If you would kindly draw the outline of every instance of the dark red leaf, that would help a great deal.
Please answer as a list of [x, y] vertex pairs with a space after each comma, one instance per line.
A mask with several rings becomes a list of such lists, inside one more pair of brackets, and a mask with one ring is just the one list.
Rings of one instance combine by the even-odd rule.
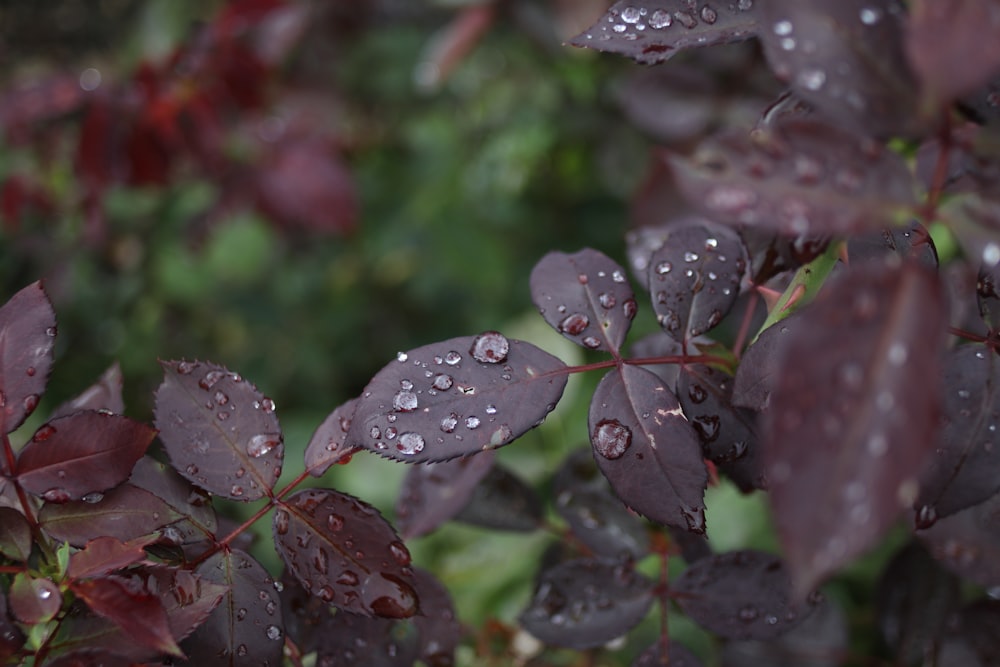
[[918, 524], [929, 525], [935, 520], [984, 501], [1000, 490], [1000, 470], [993, 449], [1000, 451], [1000, 434], [996, 431], [1000, 420], [1000, 359], [984, 345], [964, 345], [949, 351], [943, 370], [944, 401], [942, 426], [936, 447], [921, 478], [920, 491], [915, 503]]
[[51, 304], [40, 282], [35, 282], [16, 293], [0, 310], [0, 409], [0, 419], [3, 432], [8, 433], [16, 429], [36, 409], [40, 396], [44, 393], [53, 358], [53, 349], [56, 333], [56, 318]]
[[62, 606], [63, 597], [58, 585], [49, 579], [33, 576], [25, 572], [18, 572], [13, 578], [7, 596], [11, 611], [16, 618], [25, 624], [34, 625], [49, 621], [58, 613]]
[[596, 389], [590, 405], [589, 427], [595, 460], [617, 495], [630, 508], [657, 522], [700, 532], [705, 530], [703, 495], [708, 479], [697, 435], [684, 416], [677, 398], [656, 375], [641, 368], [625, 365], [606, 374]]
[[208, 362], [162, 362], [165, 377], [155, 396], [156, 425], [173, 466], [188, 480], [213, 494], [234, 500], [251, 501], [264, 497], [280, 476], [284, 450], [282, 433], [275, 411], [274, 402], [260, 393], [254, 385], [222, 367]]
[[997, 76], [980, 89], [965, 97], [961, 102], [962, 107], [971, 115], [981, 122], [994, 121], [1000, 119], [1000, 76]]
[[622, 0], [614, 4], [599, 21], [586, 31], [569, 41], [572, 45], [623, 54], [643, 64], [655, 64], [666, 60], [684, 49], [730, 43], [747, 39], [758, 31], [754, 0], [723, 0], [719, 2], [699, 4], [682, 0]]
[[1000, 601], [993, 599], [980, 599], [972, 602], [963, 607], [958, 613], [957, 626], [954, 634], [964, 641], [978, 658], [981, 665], [988, 666], [1000, 653], [1000, 635], [996, 632], [1000, 624]]
[[726, 131], [704, 141], [690, 158], [670, 157], [678, 185], [691, 202], [713, 219], [730, 224], [745, 224], [796, 235], [832, 235], [886, 227], [915, 203], [915, 181], [905, 162], [898, 155], [873, 142], [814, 119], [790, 119], [751, 134], [736, 130]]
[[262, 211], [283, 226], [316, 234], [346, 234], [356, 227], [359, 207], [355, 184], [351, 173], [333, 150], [323, 142], [315, 139], [311, 141], [297, 140], [282, 142], [268, 158], [263, 161], [258, 176], [258, 202]]
[[51, 502], [63, 502], [80, 499], [92, 494], [98, 494], [116, 486], [128, 479], [133, 467], [155, 437], [156, 432], [149, 426], [120, 415], [88, 410], [71, 414], [48, 422], [39, 428], [17, 457], [18, 480], [26, 490]]
[[39, 521], [44, 532], [55, 539], [81, 547], [94, 538], [107, 536], [127, 541], [151, 534], [183, 517], [158, 497], [147, 491], [126, 483], [106, 493], [100, 499], [73, 501], [65, 503], [45, 503], [39, 513]]
[[816, 596], [801, 604], [792, 602], [791, 579], [783, 561], [775, 555], [751, 550], [744, 550], [715, 555], [701, 559], [691, 565], [676, 579], [671, 588], [676, 595], [675, 601], [692, 619], [710, 631], [729, 639], [771, 639], [785, 633], [803, 621], [818, 601]]
[[471, 498], [476, 487], [493, 465], [495, 456], [492, 452], [488, 451], [480, 454], [438, 463], [428, 463], [411, 467], [404, 478], [396, 508], [396, 523], [401, 535], [406, 539], [423, 536], [458, 514]]
[[622, 267], [601, 252], [587, 248], [572, 254], [552, 252], [544, 256], [533, 268], [530, 279], [532, 300], [546, 321], [566, 338], [588, 349], [608, 351], [616, 355], [637, 312], [637, 304]]
[[592, 559], [575, 559], [550, 568], [542, 572], [529, 605], [520, 615], [519, 620], [524, 629], [546, 644], [578, 649], [586, 649], [600, 646], [628, 632], [645, 617], [653, 601], [653, 582], [637, 572], [628, 564], [612, 560]]
[[20, 562], [26, 562], [30, 556], [33, 542], [30, 526], [22, 513], [10, 507], [0, 507], [0, 553], [6, 558]]
[[121, 415], [124, 411], [124, 403], [122, 395], [123, 379], [119, 364], [115, 362], [102, 374], [98, 381], [75, 397], [57, 407], [49, 416], [50, 420], [84, 410], [93, 410], [106, 411]]
[[209, 495], [180, 476], [171, 466], [161, 463], [148, 456], [139, 460], [133, 470], [128, 483], [151, 493], [184, 519], [165, 526], [161, 532], [164, 540], [173, 544], [193, 544], [212, 538], [217, 530], [218, 524], [215, 511], [211, 503]]
[[776, 525], [799, 590], [811, 589], [823, 578], [876, 543], [899, 516], [900, 509], [912, 505], [918, 493], [918, 477], [936, 437], [939, 412], [940, 351], [944, 340], [944, 303], [936, 275], [917, 265], [862, 264], [836, 277], [812, 303], [786, 341], [783, 367], [766, 414], [770, 438], [763, 441], [765, 466]]
[[423, 613], [414, 617], [412, 621], [417, 630], [420, 642], [420, 659], [430, 667], [451, 667], [455, 664], [454, 653], [458, 645], [466, 634], [465, 630], [457, 619], [452, 599], [447, 590], [430, 572], [414, 567], [416, 588], [421, 604]]
[[455, 520], [474, 525], [499, 530], [529, 532], [539, 529], [544, 523], [542, 502], [532, 488], [513, 473], [499, 465], [493, 465], [474, 488], [471, 497], [455, 516]]
[[275, 546], [287, 566], [307, 591], [340, 609], [364, 615], [406, 619], [418, 611], [418, 599], [413, 586], [410, 554], [393, 529], [373, 507], [353, 497], [332, 490], [308, 489], [296, 493], [280, 504], [274, 513], [273, 526]]
[[347, 435], [359, 399], [351, 399], [330, 413], [313, 434], [307, 447], [304, 456], [306, 468], [310, 475], [317, 477], [322, 476], [333, 464], [349, 462], [351, 455], [358, 449], [345, 447]]
[[666, 652], [663, 651], [662, 644], [658, 641], [649, 647], [633, 661], [631, 667], [662, 667], [666, 664], [670, 667], [702, 667], [702, 663], [698, 658], [682, 645], [675, 642], [670, 642]]
[[22, 647], [25, 642], [25, 638], [19, 627], [15, 624], [8, 612], [8, 607], [6, 595], [0, 591], [0, 661], [9, 661], [11, 657]]
[[944, 107], [957, 98], [975, 91], [1000, 72], [1000, 3], [995, 0], [917, 0], [911, 4], [906, 39], [906, 52], [910, 63], [921, 81], [924, 101], [933, 107]]
[[299, 648], [304, 654], [315, 651], [326, 632], [326, 624], [337, 610], [319, 598], [312, 595], [304, 589], [294, 575], [285, 569], [276, 585], [280, 584], [282, 614], [285, 625], [286, 634]]
[[155, 537], [146, 536], [127, 542], [123, 542], [113, 537], [97, 537], [86, 544], [81, 550], [71, 554], [67, 574], [70, 579], [82, 579], [104, 575], [127, 567], [144, 559], [146, 555], [144, 548], [154, 541]]
[[[145, 588], [159, 596], [166, 612], [171, 633], [179, 641], [185, 638], [201, 625], [222, 600], [228, 589], [224, 584], [214, 583], [188, 570], [158, 566], [148, 566], [131, 574], [132, 578], [141, 581]], [[273, 608], [265, 604], [265, 612]]]
[[775, 639], [763, 640], [730, 641], [725, 644], [722, 653], [722, 664], [728, 667], [832, 667], [843, 663], [843, 657], [850, 652], [847, 619], [842, 609], [829, 599], [815, 606], [804, 621]]
[[84, 601], [91, 610], [121, 627], [128, 640], [174, 656], [183, 655], [170, 630], [165, 609], [159, 598], [128, 579], [114, 575], [71, 583], [71, 589], [76, 596]]
[[797, 96], [814, 107], [818, 112], [842, 126], [858, 133], [882, 137], [910, 133], [917, 128], [917, 90], [904, 51], [904, 6], [897, 0], [841, 0], [833, 3], [822, 0], [771, 0], [760, 4], [760, 37], [767, 61], [777, 76], [788, 83]]
[[903, 259], [912, 259], [932, 269], [936, 269], [939, 263], [934, 242], [924, 226], [912, 219], [906, 227], [897, 226], [876, 231], [870, 231], [852, 238], [848, 242], [848, 257], [853, 264], [859, 261], [885, 261], [893, 255]]
[[923, 542], [935, 559], [960, 576], [988, 588], [1000, 586], [1000, 495], [995, 495], [986, 501], [939, 520], [927, 529], [917, 531], [916, 535]]
[[282, 662], [284, 635], [280, 602], [274, 581], [257, 561], [241, 550], [218, 553], [199, 565], [196, 572], [203, 580], [227, 588], [222, 600], [192, 634], [182, 642], [182, 647], [192, 665], [223, 664], [232, 667], [280, 666]]
[[727, 228], [704, 221], [670, 227], [670, 233], [664, 244], [650, 257], [648, 281], [654, 310], [661, 326], [668, 334], [684, 344], [717, 326], [734, 305], [739, 293], [746, 266], [746, 257], [742, 242], [736, 233]]
[[317, 664], [327, 664], [339, 667], [409, 667], [415, 664], [420, 655], [419, 639], [412, 623], [377, 617], [365, 617], [343, 612], [339, 612], [325, 620], [317, 646]]
[[460, 337], [421, 347], [398, 356], [374, 376], [359, 401], [347, 436], [347, 446], [361, 446], [386, 457], [405, 462], [442, 461], [505, 445], [542, 422], [561, 396], [567, 380], [564, 363], [530, 343], [508, 339], [496, 332], [486, 332], [478, 336]]
[[801, 326], [801, 317], [796, 313], [762, 331], [756, 340], [746, 350], [737, 369], [734, 381], [731, 401], [734, 406], [743, 407], [760, 412], [770, 405], [771, 395], [780, 377], [785, 348], [794, 331]]
[[912, 542], [897, 551], [884, 570], [877, 585], [876, 596], [877, 617], [883, 638], [901, 664], [919, 664], [924, 656], [932, 654], [941, 641], [948, 618], [959, 604], [959, 587], [957, 579], [936, 562], [918, 542]]
[[[630, 357], [637, 359], [647, 359], [667, 357], [681, 357], [683, 353], [682, 346], [679, 342], [662, 331], [656, 331], [640, 339], [631, 345]], [[668, 388], [675, 388], [679, 377], [680, 363], [652, 363], [642, 367], [658, 376]]]

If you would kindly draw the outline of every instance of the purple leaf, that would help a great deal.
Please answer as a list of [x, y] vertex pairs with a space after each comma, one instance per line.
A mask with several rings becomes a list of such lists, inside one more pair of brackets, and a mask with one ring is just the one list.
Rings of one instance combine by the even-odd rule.
[[406, 539], [422, 536], [430, 532], [459, 513], [471, 498], [476, 487], [493, 466], [494, 454], [489, 451], [476, 455], [438, 463], [427, 463], [410, 467], [404, 479], [396, 507], [397, 526], [402, 536]]
[[[641, 338], [631, 345], [630, 357], [637, 359], [649, 359], [667, 357], [681, 357], [683, 353], [682, 344], [662, 331], [656, 331]], [[658, 376], [668, 388], [675, 388], [679, 377], [680, 363], [652, 363], [642, 367]]]
[[530, 279], [532, 300], [545, 320], [566, 338], [588, 349], [608, 351], [616, 356], [637, 312], [637, 304], [623, 268], [601, 252], [586, 248], [573, 254], [551, 252], [543, 257], [533, 268]]
[[254, 385], [222, 367], [208, 362], [171, 361], [162, 363], [165, 378], [155, 394], [155, 422], [171, 462], [182, 476], [215, 495], [244, 502], [256, 500], [267, 494], [280, 476], [284, 451], [282, 434], [272, 400], [262, 395]]
[[717, 326], [733, 306], [740, 292], [740, 285], [746, 266], [746, 257], [742, 243], [737, 234], [730, 229], [707, 222], [693, 223], [682, 226], [673, 226], [664, 244], [650, 257], [648, 282], [654, 310], [661, 326], [668, 334], [684, 344]]
[[645, 617], [653, 601], [653, 582], [635, 571], [630, 564], [601, 559], [575, 559], [550, 568], [541, 573], [531, 601], [519, 618], [521, 625], [531, 634], [546, 644], [577, 649], [586, 649], [600, 646], [628, 632]]
[[474, 488], [470, 499], [455, 516], [456, 520], [469, 524], [499, 530], [522, 532], [530, 532], [538, 529], [544, 525], [542, 502], [532, 488], [513, 473], [499, 465], [493, 465]]
[[33, 625], [49, 621], [58, 613], [62, 606], [63, 596], [58, 585], [48, 578], [36, 577], [24, 572], [18, 572], [12, 579], [7, 595], [8, 602], [13, 616], [24, 624]]
[[943, 405], [943, 420], [936, 447], [921, 478], [920, 492], [914, 505], [918, 524], [927, 527], [937, 519], [985, 501], [1000, 490], [1000, 480], [994, 450], [1000, 451], [1000, 435], [997, 430], [1000, 419], [1000, 359], [986, 346], [969, 344], [953, 349], [948, 354], [943, 373], [944, 398]]
[[83, 549], [71, 554], [67, 571], [67, 576], [71, 579], [82, 579], [105, 575], [127, 567], [138, 562], [146, 557], [145, 547], [156, 539], [146, 535], [145, 537], [125, 543], [113, 537], [99, 537], [87, 543]]
[[912, 219], [906, 227], [895, 226], [877, 231], [873, 230], [851, 238], [848, 243], [848, 256], [851, 263], [862, 261], [884, 261], [892, 257], [915, 260], [931, 269], [936, 269], [939, 263], [934, 241], [924, 226]]
[[15, 430], [37, 407], [40, 397], [44, 392], [53, 361], [53, 349], [56, 333], [56, 318], [51, 304], [40, 282], [35, 282], [16, 293], [0, 310], [0, 409], [0, 426], [5, 434]]
[[617, 495], [630, 508], [659, 523], [685, 528], [698, 533], [705, 531], [703, 496], [708, 477], [697, 435], [684, 417], [677, 399], [655, 374], [640, 368], [625, 365], [606, 374], [596, 389], [590, 405], [589, 427], [595, 460]]
[[430, 667], [451, 667], [455, 664], [454, 655], [455, 650], [466, 633], [461, 623], [457, 620], [453, 602], [446, 588], [428, 571], [415, 567], [416, 589], [422, 605], [423, 614], [415, 616], [412, 621], [417, 630], [420, 641], [420, 659]]
[[849, 654], [849, 642], [847, 622], [844, 612], [829, 599], [816, 606], [804, 621], [776, 639], [764, 640], [729, 641], [724, 645], [721, 664], [729, 667], [834, 667], [843, 663], [841, 657]]
[[409, 463], [442, 461], [505, 445], [540, 423], [561, 397], [567, 378], [564, 363], [529, 343], [508, 339], [496, 332], [487, 332], [478, 336], [455, 338], [402, 353], [374, 376], [359, 401], [347, 436], [347, 446], [360, 446], [386, 457]]
[[782, 363], [785, 348], [794, 331], [801, 326], [801, 317], [796, 313], [762, 331], [756, 340], [746, 350], [737, 369], [734, 381], [731, 401], [734, 406], [747, 408], [760, 412], [769, 406], [772, 394], [782, 371]]
[[766, 58], [777, 76], [788, 83], [797, 96], [814, 107], [824, 116], [852, 131], [882, 137], [909, 133], [916, 130], [917, 90], [904, 53], [904, 6], [897, 0], [841, 0], [833, 3], [822, 0], [771, 0], [761, 5], [759, 34]]
[[359, 616], [340, 612], [324, 620], [317, 648], [317, 664], [341, 667], [409, 667], [415, 664], [420, 656], [419, 639], [412, 624], [384, 618]]
[[219, 664], [219, 659], [224, 658], [228, 667], [246, 667], [268, 665], [276, 667], [282, 664], [284, 637], [280, 600], [273, 581], [264, 568], [249, 555], [238, 550], [219, 552], [198, 566], [196, 573], [204, 581], [226, 587], [221, 602], [181, 645], [191, 664]]
[[691, 565], [676, 579], [671, 588], [681, 609], [701, 626], [727, 639], [771, 639], [785, 633], [803, 621], [818, 601], [814, 596], [802, 604], [793, 603], [790, 577], [782, 559], [772, 554], [750, 550], [744, 550], [715, 555], [701, 559]]
[[1000, 3], [995, 0], [916, 0], [911, 6], [906, 37], [906, 51], [909, 61], [921, 81], [924, 101], [933, 107], [947, 106], [952, 100], [973, 92], [985, 85], [1000, 71]]
[[986, 501], [939, 520], [930, 527], [916, 532], [916, 536], [925, 544], [932, 556], [953, 572], [982, 586], [989, 588], [1000, 586], [1000, 495], [995, 495]]
[[665, 653], [661, 643], [658, 641], [649, 647], [633, 661], [631, 667], [662, 667], [666, 664], [670, 667], [702, 667], [702, 663], [698, 658], [682, 645], [675, 642], [670, 642]]
[[123, 416], [87, 410], [50, 421], [39, 428], [19, 454], [17, 463], [18, 481], [26, 490], [51, 502], [63, 502], [84, 498], [89, 494], [100, 493], [118, 485], [128, 479], [133, 467], [157, 434], [151, 427]]
[[623, 54], [643, 64], [653, 64], [665, 61], [684, 49], [723, 44], [745, 40], [753, 36], [757, 30], [756, 11], [752, 0], [723, 0], [713, 3], [696, 4], [685, 0], [622, 0], [613, 5], [601, 19], [586, 31], [570, 40], [570, 45]]
[[766, 414], [770, 438], [764, 440], [764, 461], [776, 526], [800, 591], [813, 588], [823, 578], [876, 543], [905, 508], [916, 500], [919, 474], [935, 441], [939, 410], [939, 394], [934, 379], [940, 377], [940, 350], [944, 341], [944, 304], [937, 276], [918, 265], [885, 266], [878, 264], [863, 264], [842, 273], [819, 293], [785, 343], [783, 367]]
[[111, 575], [103, 577], [76, 582], [71, 585], [71, 591], [95, 613], [111, 621], [122, 629], [124, 635], [123, 640], [136, 643], [159, 652], [175, 656], [183, 655], [170, 630], [166, 612], [160, 599], [143, 587], [133, 585], [134, 580]]
[[274, 514], [273, 527], [275, 545], [286, 565], [307, 591], [340, 609], [368, 616], [405, 619], [418, 611], [418, 600], [412, 581], [410, 554], [393, 529], [373, 507], [351, 496], [330, 490], [308, 489], [296, 493], [279, 505]]
[[214, 537], [218, 524], [215, 512], [207, 493], [196, 487], [178, 474], [171, 466], [158, 462], [147, 455], [139, 460], [133, 470], [129, 483], [153, 494], [179, 515], [185, 518], [166, 527], [163, 531], [163, 537], [174, 544], [195, 544]]
[[93, 410], [106, 411], [121, 415], [124, 411], [124, 403], [122, 395], [123, 379], [119, 364], [115, 362], [103, 373], [96, 383], [92, 385], [75, 397], [58, 406], [49, 416], [50, 420], [84, 410]]
[[813, 119], [790, 119], [750, 135], [743, 131], [726, 131], [704, 141], [690, 158], [670, 157], [678, 185], [689, 200], [711, 218], [727, 224], [745, 224], [796, 235], [833, 235], [885, 227], [915, 203], [915, 184], [912, 174], [900, 156], [874, 142]]
[[30, 556], [33, 542], [30, 526], [22, 513], [10, 507], [0, 507], [0, 553], [5, 558], [20, 562], [26, 562]]
[[108, 536], [127, 541], [156, 532], [165, 526], [184, 518], [162, 500], [149, 492], [126, 483], [119, 486], [105, 494], [99, 499], [95, 498], [58, 504], [49, 502], [45, 503], [39, 513], [39, 521], [44, 532], [57, 540], [68, 542], [74, 546], [81, 547], [91, 540], [103, 536]]
[[349, 461], [351, 456], [358, 449], [346, 447], [346, 439], [357, 404], [359, 399], [351, 399], [332, 411], [316, 430], [311, 438], [304, 455], [306, 468], [310, 475], [317, 477], [322, 476], [332, 465]]
[[982, 123], [994, 122], [1000, 118], [1000, 76], [997, 76], [981, 88], [975, 91], [961, 100], [961, 105], [971, 115]]

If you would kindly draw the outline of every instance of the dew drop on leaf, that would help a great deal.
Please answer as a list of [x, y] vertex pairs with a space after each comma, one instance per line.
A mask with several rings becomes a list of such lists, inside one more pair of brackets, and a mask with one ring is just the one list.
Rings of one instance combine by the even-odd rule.
[[446, 433], [452, 433], [456, 428], [458, 421], [458, 417], [455, 413], [451, 413], [440, 421], [440, 426], [441, 430]]
[[331, 513], [327, 518], [327, 525], [330, 530], [334, 532], [337, 532], [343, 529], [344, 525], [344, 518], [340, 515], [335, 513]]
[[279, 640], [282, 636], [282, 631], [278, 626], [274, 625], [269, 625], [266, 629], [266, 635], [268, 639], [273, 640]]
[[276, 512], [274, 520], [274, 528], [278, 535], [283, 535], [287, 534], [289, 526], [289, 514], [285, 510], [279, 509]]
[[198, 383], [202, 389], [208, 391], [226, 374], [224, 372], [217, 370], [210, 370]]
[[585, 315], [581, 313], [573, 313], [562, 320], [559, 324], [560, 331], [570, 335], [577, 335], [583, 332], [589, 325], [589, 318]]
[[596, 450], [604, 457], [612, 460], [620, 458], [627, 450], [631, 444], [632, 434], [630, 429], [615, 419], [603, 419], [596, 424], [593, 436], [593, 443]]
[[426, 442], [422, 436], [414, 432], [406, 432], [400, 436], [395, 448], [401, 453], [407, 455], [413, 455], [423, 451]]
[[340, 574], [336, 580], [336, 583], [345, 586], [354, 586], [358, 585], [359, 581], [358, 575], [352, 571], [346, 570]]
[[44, 492], [42, 496], [47, 502], [59, 504], [68, 502], [71, 498], [70, 494], [65, 489], [59, 488], [53, 488]]
[[411, 557], [409, 552], [401, 542], [397, 541], [394, 541], [389, 543], [388, 547], [390, 552], [398, 564], [402, 566], [408, 566], [411, 562]]
[[282, 442], [282, 438], [280, 434], [258, 434], [250, 438], [246, 448], [247, 454], [253, 458], [259, 458], [271, 451]]
[[449, 389], [453, 386], [453, 379], [450, 375], [444, 374], [438, 374], [435, 378], [432, 384], [432, 387], [440, 391], [445, 391]]
[[400, 412], [411, 412], [417, 409], [418, 405], [418, 399], [415, 393], [407, 391], [399, 391], [393, 398], [393, 405], [394, 409]]
[[470, 353], [478, 362], [494, 364], [504, 362], [507, 358], [509, 351], [509, 342], [507, 338], [498, 332], [494, 331], [488, 331], [481, 334], [475, 338], [470, 348]]
[[444, 362], [449, 365], [454, 366], [461, 362], [461, 356], [458, 352], [454, 351], [449, 351], [444, 358]]
[[482, 421], [477, 417], [475, 416], [471, 416], [465, 419], [465, 426], [470, 429], [475, 429], [479, 427]]

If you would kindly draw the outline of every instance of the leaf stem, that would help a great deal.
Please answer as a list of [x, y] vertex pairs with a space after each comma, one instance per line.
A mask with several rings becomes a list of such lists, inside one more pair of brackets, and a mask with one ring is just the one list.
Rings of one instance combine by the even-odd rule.
[[761, 332], [792, 314], [815, 297], [838, 260], [840, 255], [842, 242], [836, 242], [830, 244], [824, 252], [807, 264], [800, 267], [789, 285], [780, 297], [751, 343], [755, 342]]

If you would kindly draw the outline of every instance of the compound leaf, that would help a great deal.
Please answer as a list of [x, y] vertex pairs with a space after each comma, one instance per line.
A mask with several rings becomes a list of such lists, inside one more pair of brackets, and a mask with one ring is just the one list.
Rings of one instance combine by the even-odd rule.
[[176, 656], [183, 655], [170, 630], [166, 613], [160, 598], [141, 587], [134, 585], [134, 581], [118, 576], [111, 575], [99, 578], [83, 580], [70, 585], [74, 594], [85, 602], [90, 609], [99, 615], [110, 620], [121, 628], [128, 640], [161, 652]]
[[39, 521], [45, 533], [54, 538], [82, 548], [90, 540], [104, 536], [114, 537], [124, 542], [153, 533], [179, 520], [183, 517], [161, 499], [144, 489], [125, 483], [108, 492], [99, 498], [61, 503], [46, 502], [39, 511]]

